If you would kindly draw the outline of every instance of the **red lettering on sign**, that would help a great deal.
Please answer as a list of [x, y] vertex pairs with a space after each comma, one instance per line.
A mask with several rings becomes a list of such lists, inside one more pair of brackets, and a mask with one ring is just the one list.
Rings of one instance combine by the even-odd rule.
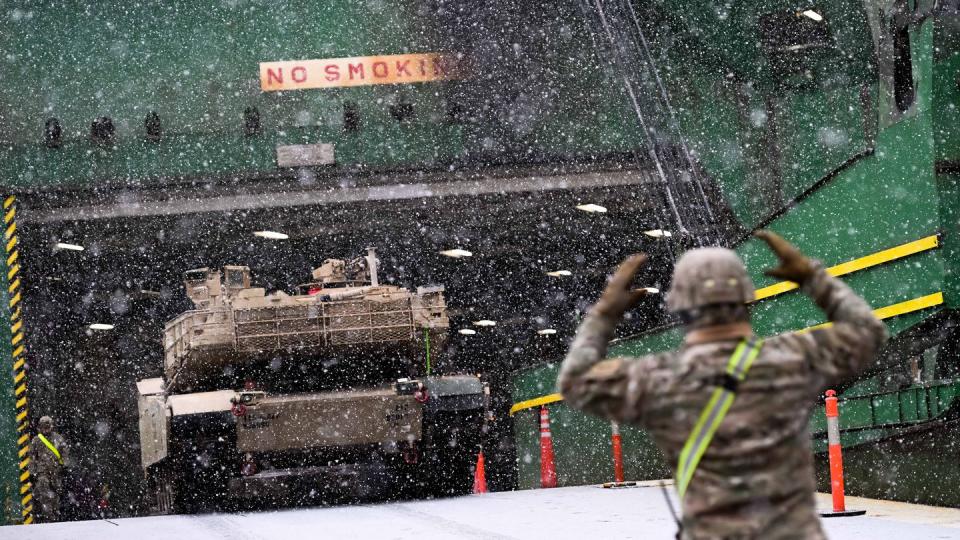
[[349, 64], [348, 67], [349, 78], [352, 80], [354, 79], [355, 72], [361, 80], [365, 78], [364, 71], [364, 66], [361, 62], [356, 64]]
[[260, 63], [260, 85], [262, 91], [267, 92], [313, 88], [324, 88], [403, 83], [424, 82], [458, 77], [460, 71], [456, 57], [443, 53], [419, 53], [415, 54], [386, 55], [359, 57], [298, 60]]
[[269, 68], [267, 70], [267, 85], [274, 84], [272, 83], [283, 84], [283, 68], [278, 68], [275, 73], [273, 69]]
[[340, 79], [339, 65], [334, 64], [330, 64], [325, 67], [325, 72], [326, 74], [325, 79], [328, 81], [336, 81]]
[[301, 83], [305, 82], [307, 79], [307, 70], [302, 66], [295, 66], [291, 71], [291, 76], [294, 82]]

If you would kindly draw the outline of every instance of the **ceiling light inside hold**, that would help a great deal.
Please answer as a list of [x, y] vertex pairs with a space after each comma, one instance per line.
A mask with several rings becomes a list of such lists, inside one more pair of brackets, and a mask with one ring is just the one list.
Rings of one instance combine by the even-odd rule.
[[542, 335], [553, 335], [557, 333], [557, 330], [552, 328], [547, 328], [545, 329], [541, 329], [537, 331], [537, 334]]
[[55, 244], [55, 249], [59, 250], [82, 251], [86, 248], [80, 245], [60, 242]]
[[645, 235], [655, 238], [672, 237], [672, 233], [669, 231], [661, 229], [654, 229], [652, 230], [644, 231]]
[[111, 330], [115, 328], [115, 326], [110, 324], [100, 323], [94, 323], [89, 325], [89, 329], [94, 330], [102, 331]]
[[496, 321], [483, 319], [485, 320], [481, 320], [475, 321], [472, 323], [476, 326], [485, 327], [491, 327], [496, 325]]
[[643, 290], [645, 290], [647, 294], [657, 294], [661, 291], [657, 288], [653, 287], [644, 287]]
[[606, 213], [608, 208], [595, 204], [592, 203], [588, 204], [576, 205], [577, 209], [585, 212], [594, 213]]
[[567, 277], [572, 275], [572, 272], [568, 270], [556, 270], [558, 271], [554, 271], [546, 272], [546, 275], [553, 277]]
[[822, 15], [817, 12], [813, 10], [804, 10], [801, 14], [816, 22], [821, 22], [823, 19]]
[[255, 236], [267, 239], [276, 240], [284, 240], [289, 239], [289, 235], [280, 232], [264, 230], [265, 231], [255, 231], [254, 234]]
[[438, 252], [442, 255], [453, 258], [458, 258], [469, 257], [473, 256], [473, 253], [463, 249], [457, 248], [455, 249], [445, 250]]
[[474, 335], [477, 333], [474, 329], [464, 328], [459, 330], [459, 333], [463, 335]]

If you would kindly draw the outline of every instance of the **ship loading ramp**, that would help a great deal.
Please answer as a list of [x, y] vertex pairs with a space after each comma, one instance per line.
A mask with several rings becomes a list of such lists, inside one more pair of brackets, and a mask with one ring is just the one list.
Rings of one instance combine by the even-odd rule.
[[[326, 538], [416, 538], [424, 540], [471, 539], [500, 540], [610, 538], [664, 540], [673, 539], [676, 529], [657, 482], [648, 482], [637, 488], [606, 489], [596, 486], [504, 492], [427, 501], [285, 510], [274, 512], [145, 517], [37, 525], [28, 528], [0, 527], [0, 539], [37, 540], [99, 540], [103, 538], [137, 538], [141, 540], [166, 540], [172, 537], [184, 540], [209, 540], [287, 538], [312, 538], [321, 528]], [[823, 520], [829, 538], [848, 540], [960, 539], [960, 510], [850, 497], [849, 505], [868, 510], [866, 516]], [[820, 494], [819, 505], [829, 507], [829, 495]]]

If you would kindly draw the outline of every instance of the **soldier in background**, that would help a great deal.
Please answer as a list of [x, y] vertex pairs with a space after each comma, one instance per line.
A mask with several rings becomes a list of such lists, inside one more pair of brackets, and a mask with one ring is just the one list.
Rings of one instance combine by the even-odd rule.
[[30, 459], [29, 469], [32, 477], [33, 507], [33, 514], [36, 522], [51, 522], [60, 520], [60, 500], [62, 495], [64, 468], [69, 461], [67, 445], [63, 437], [54, 431], [54, 424], [52, 418], [48, 416], [42, 416], [38, 422], [38, 434], [31, 440], [29, 453]]
[[631, 281], [647, 257], [635, 254], [622, 264], [582, 324], [560, 371], [558, 384], [568, 405], [590, 413], [647, 429], [671, 465], [676, 466], [675, 482], [683, 511], [680, 537], [740, 539], [824, 538], [815, 507], [815, 483], [808, 425], [810, 414], [823, 391], [855, 376], [867, 366], [887, 337], [885, 328], [862, 298], [775, 233], [760, 230], [756, 236], [767, 242], [781, 263], [766, 274], [794, 282], [824, 311], [833, 325], [803, 333], [789, 333], [762, 340], [753, 335], [746, 303], [754, 299], [754, 288], [740, 259], [730, 249], [708, 248], [689, 251], [678, 260], [666, 306], [684, 321], [686, 333], [680, 350], [635, 358], [605, 359], [607, 346], [622, 315], [639, 301], [644, 291], [631, 289]]

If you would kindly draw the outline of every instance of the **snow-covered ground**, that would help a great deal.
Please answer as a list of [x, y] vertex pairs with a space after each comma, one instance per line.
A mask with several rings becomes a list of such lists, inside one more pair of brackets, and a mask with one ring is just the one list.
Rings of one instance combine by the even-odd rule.
[[[169, 540], [351, 539], [356, 538], [419, 540], [450, 539], [573, 539], [586, 540], [624, 538], [647, 539], [672, 539], [675, 531], [660, 489], [655, 487], [613, 489], [585, 486], [559, 489], [495, 493], [451, 499], [368, 505], [297, 509], [254, 513], [151, 517], [24, 526], [0, 527], [0, 539], [35, 540], [106, 540], [110, 539]], [[825, 519], [826, 529], [832, 539], [896, 540], [919, 539], [960, 539], [960, 510], [937, 508], [848, 497], [848, 508], [866, 508], [868, 516]], [[829, 497], [823, 496], [820, 501], [826, 507], [829, 503]]]

